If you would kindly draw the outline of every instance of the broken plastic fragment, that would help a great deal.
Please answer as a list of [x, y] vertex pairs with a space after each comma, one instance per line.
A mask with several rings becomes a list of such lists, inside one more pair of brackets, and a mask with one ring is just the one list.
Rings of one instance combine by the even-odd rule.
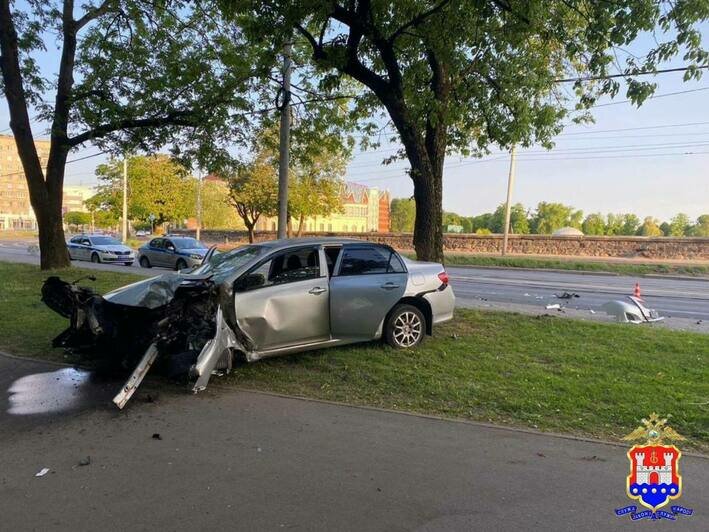
[[50, 470], [49, 468], [42, 468], [40, 471], [35, 474], [35, 477], [41, 477], [47, 474]]

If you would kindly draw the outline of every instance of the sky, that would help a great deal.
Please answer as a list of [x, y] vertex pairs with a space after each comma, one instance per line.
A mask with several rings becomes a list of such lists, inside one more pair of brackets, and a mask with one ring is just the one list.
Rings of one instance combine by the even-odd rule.
[[[655, 96], [637, 108], [628, 103], [616, 103], [626, 99], [623, 91], [613, 100], [605, 98], [592, 111], [596, 123], [582, 126], [568, 126], [555, 141], [555, 148], [549, 152], [538, 146], [517, 152], [515, 185], [512, 201], [533, 209], [540, 201], [565, 203], [588, 213], [634, 213], [641, 217], [650, 216], [666, 221], [679, 212], [684, 212], [692, 218], [709, 213], [709, 71], [705, 71], [703, 80], [683, 83], [681, 72], [659, 75], [653, 79], [658, 85]], [[444, 169], [443, 200], [445, 210], [469, 216], [492, 211], [505, 200], [509, 168], [509, 153], [494, 152], [480, 160], [449, 156]], [[348, 167], [345, 179], [370, 186], [389, 190], [393, 197], [411, 197], [414, 187], [405, 172], [408, 165], [404, 160], [384, 167], [381, 160], [391, 154], [396, 145], [382, 145], [378, 150], [356, 153]], [[92, 157], [99, 150], [89, 144], [70, 154], [70, 160], [81, 159], [68, 165], [65, 182], [69, 185], [92, 185], [96, 183], [94, 168], [107, 159], [104, 155]], [[60, 52], [51, 47], [36, 59], [45, 73], [55, 72]], [[9, 120], [6, 102], [0, 97], [0, 132], [8, 134]], [[636, 53], [649, 47], [651, 40], [646, 36], [640, 38], [630, 50]], [[42, 123], [32, 126], [37, 138], [41, 138], [47, 129]], [[682, 66], [682, 58], [677, 58], [664, 67]], [[703, 36], [709, 35], [709, 24], [703, 24], [701, 28]]]

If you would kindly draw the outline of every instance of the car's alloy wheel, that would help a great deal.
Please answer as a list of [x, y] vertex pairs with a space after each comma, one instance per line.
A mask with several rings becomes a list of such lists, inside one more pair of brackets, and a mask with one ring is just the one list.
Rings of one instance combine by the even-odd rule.
[[187, 268], [187, 264], [183, 259], [179, 259], [176, 263], [176, 270], [182, 270]]
[[91, 262], [94, 263], [100, 263], [101, 261], [99, 256], [97, 253], [93, 253], [91, 257]]
[[423, 339], [425, 332], [425, 318], [419, 309], [410, 305], [398, 305], [390, 315], [387, 322], [386, 341], [394, 347], [401, 348], [410, 348], [419, 344]]
[[144, 256], [140, 258], [139, 263], [141, 267], [146, 268], [151, 268], [151, 265], [149, 259], [146, 257]]

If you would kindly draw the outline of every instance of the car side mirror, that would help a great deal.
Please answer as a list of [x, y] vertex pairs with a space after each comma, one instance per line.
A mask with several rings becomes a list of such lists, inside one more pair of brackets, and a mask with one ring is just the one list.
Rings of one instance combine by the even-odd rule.
[[252, 289], [257, 288], [265, 284], [265, 278], [263, 274], [259, 273], [251, 273], [241, 278], [236, 282], [235, 287], [235, 291], [244, 291]]

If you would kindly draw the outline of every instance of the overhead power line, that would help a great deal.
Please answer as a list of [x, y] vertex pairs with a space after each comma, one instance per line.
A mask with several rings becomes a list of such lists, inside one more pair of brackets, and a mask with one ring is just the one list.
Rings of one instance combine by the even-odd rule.
[[560, 79], [554, 80], [555, 83], [565, 83], [581, 81], [593, 81], [620, 78], [631, 78], [635, 76], [653, 75], [677, 72], [684, 72], [689, 70], [702, 69], [707, 69], [709, 66], [690, 66], [686, 67], [682, 67], [653, 70], [647, 70], [634, 73], [630, 75], [626, 74], [613, 74], [602, 76], [591, 76]]

